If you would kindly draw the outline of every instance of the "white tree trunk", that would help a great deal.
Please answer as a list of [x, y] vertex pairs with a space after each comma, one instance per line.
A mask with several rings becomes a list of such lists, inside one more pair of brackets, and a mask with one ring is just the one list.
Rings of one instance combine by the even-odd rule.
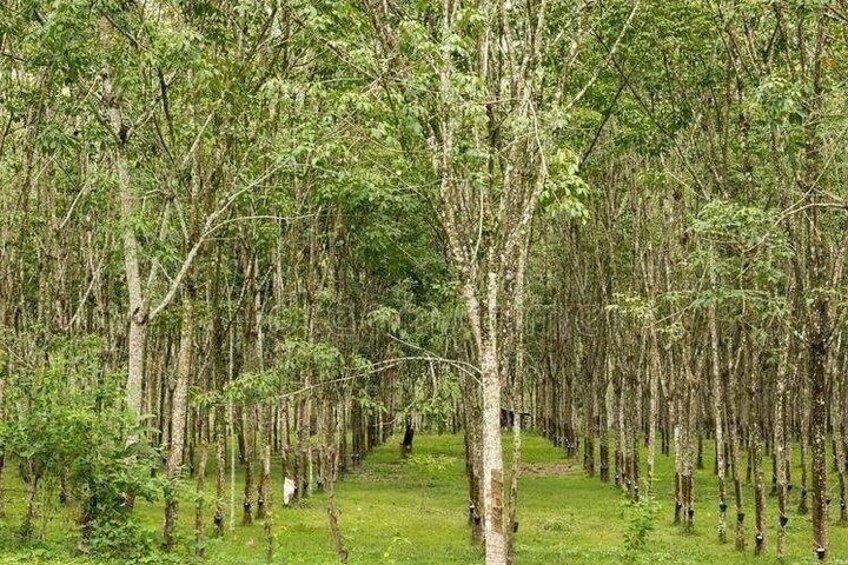
[[[120, 95], [115, 89], [112, 80], [112, 67], [105, 65], [102, 73], [103, 85], [101, 101], [108, 115], [109, 124], [116, 141], [116, 149], [114, 155], [120, 201], [120, 215], [122, 231], [125, 272], [127, 283], [129, 306], [128, 355], [128, 371], [126, 385], [126, 402], [128, 410], [136, 416], [141, 416], [143, 409], [142, 389], [145, 336], [147, 313], [143, 295], [139, 266], [139, 246], [133, 225], [137, 210], [136, 199], [131, 186], [129, 159], [127, 153], [129, 126], [124, 119]], [[100, 24], [101, 43], [106, 47], [110, 44], [110, 23], [104, 19]], [[134, 443], [138, 439], [134, 434], [127, 438], [127, 443]]]
[[177, 506], [176, 481], [179, 475], [179, 470], [183, 456], [186, 427], [187, 401], [187, 392], [190, 376], [194, 326], [193, 305], [190, 297], [186, 294], [183, 299], [183, 316], [175, 384], [172, 403], [172, 434], [170, 440], [165, 472], [167, 478], [171, 483], [166, 488], [171, 490], [166, 493], [164, 526], [163, 531], [164, 545], [168, 550], [174, 545], [173, 534], [176, 526]]
[[182, 461], [185, 439], [187, 404], [187, 391], [190, 378], [192, 348], [194, 325], [193, 307], [190, 298], [185, 297], [183, 301], [183, 315], [175, 385], [173, 394], [172, 407], [172, 433], [166, 465], [166, 472], [169, 478], [174, 478]]
[[504, 524], [503, 506], [504, 500], [504, 468], [501, 438], [500, 416], [501, 406], [501, 383], [499, 367], [498, 334], [498, 310], [499, 282], [496, 272], [488, 272], [486, 324], [480, 340], [480, 361], [483, 397], [482, 453], [483, 499], [483, 516], [485, 551], [485, 560], [487, 565], [501, 565], [507, 563], [507, 548]]
[[484, 536], [485, 544], [485, 558], [487, 565], [506, 564], [506, 542], [503, 529], [503, 482], [504, 473], [500, 421], [500, 408], [501, 386], [497, 360], [497, 346], [494, 338], [484, 340], [481, 362], [483, 397], [482, 455]]

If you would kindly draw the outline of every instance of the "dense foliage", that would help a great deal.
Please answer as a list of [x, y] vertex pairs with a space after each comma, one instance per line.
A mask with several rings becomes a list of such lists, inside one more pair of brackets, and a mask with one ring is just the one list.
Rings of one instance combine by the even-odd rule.
[[[848, 274], [848, 161], [844, 151], [848, 122], [848, 5], [842, 0], [609, 0], [240, 0], [232, 3], [207, 0], [6, 0], [0, 7], [0, 511], [3, 524], [15, 522], [20, 544], [32, 543], [45, 489], [78, 514], [79, 553], [141, 559], [158, 551], [134, 521], [136, 499], [164, 505], [163, 550], [176, 546], [180, 493], [195, 488], [194, 552], [202, 557], [207, 539], [258, 519], [265, 525], [265, 551], [272, 557], [276, 484], [290, 476], [300, 497], [326, 490], [330, 533], [341, 561], [348, 556], [334, 498], [335, 480], [396, 431], [464, 431], [470, 529], [490, 564], [521, 558], [516, 546], [522, 427], [532, 426], [569, 456], [581, 456], [585, 472], [622, 487], [633, 504], [628, 559], [641, 556], [661, 508], [670, 507], [684, 531], [695, 530], [696, 500], [718, 500], [718, 543], [732, 536], [739, 551], [786, 553], [787, 524], [794, 511], [813, 514], [808, 555], [828, 559], [829, 522], [848, 523]], [[716, 492], [695, 492], [695, 476], [707, 437], [715, 447]], [[658, 497], [656, 462], [659, 454], [674, 454], [674, 501]], [[26, 487], [24, 516], [3, 513], [10, 473]], [[765, 513], [768, 479], [779, 504], [777, 517]], [[755, 516], [745, 517], [745, 482], [753, 485]], [[501, 444], [505, 428], [513, 439], [508, 467]], [[215, 498], [203, 497], [205, 475], [214, 476]], [[243, 493], [235, 500], [235, 468], [244, 474]], [[793, 449], [801, 458], [801, 475], [791, 476]]]

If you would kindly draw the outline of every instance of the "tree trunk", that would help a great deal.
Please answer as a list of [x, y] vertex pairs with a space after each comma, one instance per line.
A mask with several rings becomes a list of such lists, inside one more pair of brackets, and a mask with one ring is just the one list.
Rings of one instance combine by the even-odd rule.
[[659, 351], [656, 333], [652, 328], [650, 340], [649, 366], [649, 396], [648, 445], [647, 480], [648, 496], [653, 496], [653, 484], [655, 480], [656, 439], [659, 414], [659, 394], [660, 362]]
[[828, 319], [825, 300], [822, 296], [816, 300], [813, 306], [813, 319], [808, 339], [808, 368], [812, 405], [810, 417], [811, 469], [813, 539], [817, 554], [821, 560], [825, 560], [828, 541], [827, 514], [827, 456], [826, 452], [827, 430], [827, 387], [825, 370], [827, 353], [826, 336]]
[[[498, 364], [497, 342], [494, 335], [489, 335], [484, 340], [481, 361], [483, 400], [482, 449], [482, 476], [483, 524], [486, 561], [487, 565], [500, 565], [507, 562], [506, 541], [503, 523], [504, 470], [501, 440], [500, 413], [501, 405], [501, 385]], [[490, 285], [497, 284], [491, 280], [494, 276], [490, 273]]]
[[259, 414], [258, 427], [261, 464], [258, 488], [257, 509], [256, 517], [263, 520], [270, 507], [270, 486], [271, 460], [270, 427], [271, 423], [270, 416], [270, 408], [267, 403], [263, 403], [258, 406], [257, 410]]
[[808, 485], [809, 486], [808, 472], [810, 457], [809, 453], [810, 449], [810, 391], [808, 371], [803, 371], [803, 375], [800, 394], [801, 408], [800, 407], [801, 415], [800, 422], [801, 426], [800, 441], [800, 466], [801, 470], [800, 485], [800, 491], [798, 513], [805, 516], [809, 511]]
[[[4, 473], [5, 461], [5, 451], [3, 445], [0, 443], [0, 518], [5, 518], [5, 477]], [[0, 371], [0, 400], [0, 426], [5, 422], [5, 415], [4, 404], [5, 400], [4, 396], [5, 392], [5, 374]], [[3, 371], [9, 370], [10, 361], [9, 361]]]
[[776, 542], [776, 557], [781, 562], [785, 557], [786, 535], [786, 527], [788, 523], [788, 517], [786, 513], [787, 491], [787, 463], [785, 451], [786, 437], [786, 386], [790, 344], [789, 333], [783, 341], [783, 352], [777, 374], [774, 423], [774, 444], [776, 468], [776, 481], [778, 509], [778, 524]]
[[215, 512], [213, 518], [216, 537], [222, 537], [224, 533], [224, 519], [226, 488], [226, 433], [225, 410], [223, 406], [215, 408], [215, 445], [216, 479], [215, 484], [216, 488], [215, 507]]
[[[734, 489], [734, 495], [736, 514], [736, 527], [735, 548], [739, 551], [744, 551], [746, 547], [745, 520], [745, 515], [743, 503], [743, 494], [740, 471], [740, 430], [739, 413], [738, 372], [740, 364], [738, 360], [734, 363], [728, 363], [729, 376], [728, 391], [726, 405], [726, 411], [729, 431], [731, 435], [729, 443], [730, 465]], [[738, 351], [743, 350], [739, 346]]]
[[[139, 247], [134, 228], [138, 206], [131, 182], [129, 158], [127, 152], [129, 125], [125, 122], [121, 105], [121, 97], [114, 87], [112, 80], [112, 69], [107, 63], [102, 72], [103, 89], [101, 99], [103, 106], [106, 110], [111, 131], [115, 138], [114, 166], [116, 167], [123, 241], [124, 265], [129, 303], [129, 324], [127, 345], [128, 355], [128, 371], [126, 385], [126, 402], [128, 410], [138, 418], [143, 414], [142, 390], [144, 353], [147, 319], [147, 306], [143, 297], [139, 264]], [[110, 23], [105, 20], [100, 23], [101, 44], [110, 45]], [[132, 433], [127, 439], [128, 443], [134, 443], [139, 439]]]
[[244, 455], [244, 473], [243, 510], [242, 525], [251, 525], [253, 522], [253, 509], [252, 500], [254, 488], [254, 473], [253, 469], [254, 463], [255, 425], [255, 407], [251, 406], [246, 409], [247, 415], [241, 410], [241, 434], [243, 438], [245, 448]]
[[199, 453], [199, 459], [196, 471], [195, 514], [195, 555], [200, 558], [204, 557], [205, 549], [204, 520], [203, 515], [205, 504], [204, 493], [206, 469], [208, 458], [208, 434], [206, 430], [208, 423], [208, 418], [202, 413], [198, 419], [199, 431], [201, 437]]
[[755, 530], [755, 545], [754, 549], [755, 555], [760, 555], [764, 551], [765, 545], [765, 492], [762, 451], [762, 439], [761, 416], [760, 410], [761, 402], [759, 395], [763, 394], [761, 371], [762, 363], [759, 358], [759, 354], [755, 354], [756, 359], [752, 359], [750, 367], [750, 379], [749, 398], [752, 411], [750, 419], [751, 424], [750, 435], [753, 480], [754, 484]]
[[176, 526], [178, 478], [184, 450], [185, 440], [187, 408], [187, 395], [190, 376], [194, 329], [194, 316], [191, 292], [185, 291], [183, 299], [183, 315], [180, 342], [180, 346], [172, 404], [172, 430], [166, 463], [165, 473], [168, 484], [166, 488], [165, 505], [165, 518], [163, 532], [163, 545], [166, 550], [170, 550], [173, 546], [173, 533]]
[[476, 382], [469, 374], [463, 377], [463, 385], [465, 465], [468, 481], [469, 499], [468, 524], [470, 528], [472, 541], [480, 544], [483, 540], [482, 518], [480, 514], [483, 508], [480, 473], [482, 459], [480, 451], [482, 443], [480, 439], [482, 415], [481, 391]]
[[712, 394], [715, 437], [716, 467], [718, 481], [719, 501], [719, 514], [718, 535], [719, 541], [724, 544], [727, 540], [726, 525], [727, 496], [725, 479], [726, 465], [724, 458], [724, 435], [722, 402], [723, 398], [722, 389], [720, 349], [717, 315], [716, 276], [713, 254], [711, 252], [711, 263], [710, 267], [711, 284], [714, 295], [711, 301], [709, 309], [709, 317], [711, 344]]

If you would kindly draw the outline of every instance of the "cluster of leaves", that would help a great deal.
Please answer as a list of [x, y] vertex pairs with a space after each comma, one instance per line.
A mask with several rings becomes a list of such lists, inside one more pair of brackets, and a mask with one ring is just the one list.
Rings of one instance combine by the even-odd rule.
[[548, 163], [549, 174], [546, 185], [541, 194], [540, 203], [541, 208], [552, 215], [562, 214], [570, 218], [574, 218], [584, 222], [588, 220], [589, 214], [585, 201], [589, 193], [589, 186], [579, 174], [579, 168], [580, 164], [578, 156], [566, 147], [561, 147], [550, 156]]
[[344, 372], [362, 372], [368, 365], [368, 361], [356, 355], [347, 357], [335, 346], [324, 341], [310, 342], [296, 337], [282, 341], [277, 348], [277, 361], [272, 368], [262, 371], [244, 372], [234, 381], [230, 383], [215, 398], [206, 398], [210, 402], [224, 402], [246, 403], [260, 401], [275, 397], [281, 394], [296, 394], [303, 381], [300, 377], [307, 372], [311, 375], [312, 386], [326, 386], [340, 381]]
[[639, 563], [640, 557], [645, 556], [649, 543], [650, 533], [656, 529], [659, 513], [659, 505], [653, 496], [643, 496], [638, 501], [625, 503], [628, 516], [624, 537], [624, 558], [627, 563]]
[[442, 455], [434, 455], [429, 453], [425, 455], [419, 455], [415, 454], [406, 460], [406, 464], [412, 467], [421, 478], [423, 483], [427, 486], [433, 486], [437, 479], [447, 477], [455, 472], [457, 460], [453, 457]]
[[717, 280], [716, 288], [700, 293], [693, 302], [695, 308], [704, 308], [712, 301], [734, 305], [746, 305], [764, 316], [780, 314], [786, 307], [783, 289], [793, 251], [773, 211], [723, 200], [713, 200], [705, 205], [691, 223], [693, 231], [702, 242], [690, 260], [689, 266], [697, 272], [708, 272], [712, 269]]
[[643, 323], [648, 323], [654, 320], [655, 316], [655, 306], [643, 297], [636, 294], [620, 292], [614, 294], [612, 304], [608, 305], [606, 311], [613, 313], [618, 313], [626, 317], [631, 317], [636, 320]]

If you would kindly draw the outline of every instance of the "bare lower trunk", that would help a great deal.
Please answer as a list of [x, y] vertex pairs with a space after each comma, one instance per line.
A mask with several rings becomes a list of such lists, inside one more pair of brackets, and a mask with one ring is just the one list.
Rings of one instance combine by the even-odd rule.
[[813, 525], [813, 543], [819, 560], [825, 560], [828, 543], [827, 512], [827, 456], [826, 452], [827, 428], [827, 390], [826, 373], [827, 339], [826, 335], [827, 319], [827, 309], [821, 297], [814, 306], [813, 322], [810, 332], [808, 366], [812, 406], [810, 420], [812, 511]]
[[675, 495], [675, 509], [673, 522], [678, 525], [683, 518], [684, 510], [683, 479], [683, 458], [681, 436], [681, 427], [679, 423], [675, 421], [673, 435], [674, 433], [674, 459], [675, 471], [674, 475]]
[[515, 540], [515, 536], [518, 530], [517, 512], [518, 498], [518, 481], [520, 473], [521, 463], [521, 423], [520, 410], [515, 410], [515, 416], [513, 422], [513, 445], [509, 505], [509, 513], [507, 521], [508, 551], [507, 551], [510, 563], [514, 562]]
[[191, 297], [186, 293], [183, 299], [183, 316], [177, 369], [172, 404], [172, 430], [165, 470], [166, 478], [170, 484], [166, 487], [165, 514], [165, 519], [163, 531], [163, 545], [167, 551], [173, 547], [173, 532], [176, 526], [177, 502], [177, 481], [179, 477], [179, 471], [183, 456], [185, 440], [187, 407], [187, 394], [190, 375], [194, 328], [193, 306]]
[[583, 465], [586, 476], [593, 477], [595, 473], [594, 448], [595, 391], [596, 383], [593, 373], [587, 379], [584, 385], [584, 428]]
[[756, 398], [756, 389], [752, 389], [752, 406], [754, 410], [751, 418], [752, 422], [751, 439], [752, 467], [755, 495], [755, 518], [755, 545], [754, 550], [756, 555], [761, 555], [765, 548], [765, 491], [763, 465], [761, 432], [759, 411], [760, 399]]
[[483, 524], [486, 561], [487, 565], [500, 565], [506, 563], [506, 541], [503, 522], [504, 467], [501, 441], [500, 412], [501, 385], [499, 376], [496, 343], [492, 335], [484, 344], [481, 361], [483, 397], [482, 458], [482, 474]]
[[251, 525], [253, 522], [253, 511], [252, 500], [254, 487], [253, 482], [254, 446], [255, 428], [254, 407], [247, 407], [247, 411], [249, 415], [245, 417], [242, 412], [242, 436], [244, 439], [245, 450], [244, 465], [245, 478], [243, 500], [243, 510], [242, 525]]
[[694, 489], [695, 451], [695, 424], [696, 414], [694, 406], [696, 402], [694, 393], [689, 391], [686, 428], [684, 435], [685, 438], [683, 455], [684, 459], [683, 470], [681, 480], [682, 485], [684, 530], [688, 533], [694, 532], [695, 526]]
[[841, 389], [844, 385], [842, 381], [843, 377], [840, 376], [834, 386], [832, 412], [832, 424], [833, 432], [834, 454], [836, 462], [836, 470], [838, 482], [839, 506], [839, 523], [842, 525], [848, 524], [848, 507], [846, 507], [846, 457], [845, 446], [842, 399], [843, 393]]
[[263, 404], [257, 408], [259, 415], [259, 427], [261, 466], [259, 480], [256, 518], [263, 519], [270, 508], [270, 488], [271, 458], [271, 451], [269, 427], [270, 425], [270, 410], [267, 405]]
[[33, 472], [31, 463], [28, 461], [25, 465], [30, 469], [26, 472], [25, 483], [26, 481], [26, 510], [23, 522], [19, 530], [19, 538], [27, 543], [31, 538], [34, 531], [34, 524], [36, 513], [35, 509], [36, 503], [36, 497], [40, 480], [40, 474]]
[[738, 396], [738, 377], [736, 373], [736, 366], [731, 366], [730, 371], [727, 404], [726, 410], [728, 417], [729, 431], [731, 435], [729, 443], [730, 465], [733, 483], [736, 514], [736, 525], [735, 548], [739, 551], [744, 551], [746, 546], [745, 521], [745, 515], [743, 503], [743, 494], [740, 471], [740, 438], [737, 394]]
[[224, 535], [224, 519], [226, 488], [226, 440], [225, 417], [223, 408], [217, 408], [215, 412], [215, 436], [216, 486], [215, 512], [213, 518], [216, 538]]
[[[722, 403], [723, 401], [721, 371], [720, 347], [715, 297], [710, 306], [709, 310], [711, 342], [712, 396], [712, 402], [715, 437], [716, 469], [718, 482], [719, 500], [718, 538], [721, 543], [726, 543], [727, 536], [726, 509], [727, 511], [726, 472], [723, 417]], [[716, 275], [714, 266], [711, 262], [711, 282], [714, 292], [716, 285]]]
[[482, 458], [480, 454], [481, 412], [481, 392], [476, 383], [470, 376], [466, 376], [463, 381], [464, 420], [465, 432], [464, 436], [466, 473], [468, 480], [469, 494], [468, 523], [470, 528], [472, 541], [482, 543], [482, 518], [480, 514], [482, 508], [480, 470]]
[[774, 444], [776, 468], [776, 484], [778, 508], [778, 524], [776, 542], [776, 557], [780, 562], [785, 558], [786, 540], [786, 527], [788, 523], [788, 517], [786, 513], [787, 485], [787, 463], [785, 450], [786, 438], [786, 419], [785, 415], [786, 403], [786, 374], [788, 362], [789, 341], [787, 337], [784, 341], [783, 349], [784, 353], [778, 370], [774, 422]]
[[649, 392], [650, 396], [649, 403], [648, 437], [647, 483], [647, 493], [650, 497], [653, 493], [653, 485], [655, 478], [656, 438], [659, 415], [659, 373], [660, 369], [659, 362], [659, 353], [657, 340], [655, 332], [652, 331], [649, 358]]
[[515, 360], [510, 393], [511, 393], [513, 416], [513, 444], [509, 504], [509, 514], [507, 520], [506, 534], [508, 538], [507, 556], [510, 562], [514, 562], [515, 544], [515, 539], [518, 529], [517, 513], [520, 470], [521, 472], [521, 429], [524, 410], [524, 373], [525, 367], [524, 344], [524, 283], [526, 259], [526, 252], [520, 256], [514, 290], [515, 290], [513, 307], [514, 327]]
[[627, 422], [625, 412], [625, 408], [628, 386], [626, 379], [625, 379], [622, 374], [617, 376], [616, 380], [617, 384], [616, 398], [617, 402], [616, 418], [617, 426], [616, 424], [617, 434], [616, 442], [618, 457], [618, 471], [616, 477], [616, 484], [626, 486], [629, 480], [629, 471], [627, 458], [629, 452], [627, 438]]
[[208, 460], [208, 438], [205, 430], [207, 422], [205, 418], [201, 416], [200, 423], [200, 430], [201, 440], [199, 452], [199, 459], [196, 472], [195, 513], [195, 553], [197, 557], [203, 557], [205, 551], [204, 530], [204, 493], [206, 469]]
[[5, 458], [1, 447], [0, 450], [0, 518], [5, 518], [5, 477], [4, 472]]
[[808, 491], [809, 480], [808, 479], [808, 473], [810, 444], [809, 440], [810, 420], [810, 403], [809, 386], [808, 382], [803, 382], [802, 387], [801, 400], [802, 404], [801, 409], [801, 419], [800, 464], [801, 471], [800, 484], [800, 491], [798, 513], [804, 515], [809, 512]]
[[609, 482], [609, 440], [615, 420], [615, 392], [613, 382], [612, 370], [608, 368], [607, 383], [604, 396], [603, 420], [601, 426], [600, 459], [600, 480], [603, 482]]
[[[3, 446], [0, 444], [0, 518], [5, 517], [5, 479], [4, 472], [5, 458]], [[5, 419], [4, 404], [5, 382], [4, 376], [0, 376], [0, 426], [4, 423]]]
[[227, 426], [227, 432], [230, 454], [229, 462], [230, 472], [230, 483], [229, 526], [231, 532], [235, 530], [235, 518], [236, 506], [235, 502], [236, 496], [236, 446], [234, 425], [235, 419], [233, 407], [231, 403], [227, 408], [228, 419]]
[[[343, 538], [339, 527], [338, 514], [335, 498], [335, 474], [331, 472], [331, 476], [328, 479], [326, 488], [327, 494], [327, 508], [329, 527], [331, 535], [338, 558], [343, 563], [347, 563], [349, 555], [347, 550], [344, 546]], [[327, 450], [327, 454], [332, 453], [332, 450]]]

